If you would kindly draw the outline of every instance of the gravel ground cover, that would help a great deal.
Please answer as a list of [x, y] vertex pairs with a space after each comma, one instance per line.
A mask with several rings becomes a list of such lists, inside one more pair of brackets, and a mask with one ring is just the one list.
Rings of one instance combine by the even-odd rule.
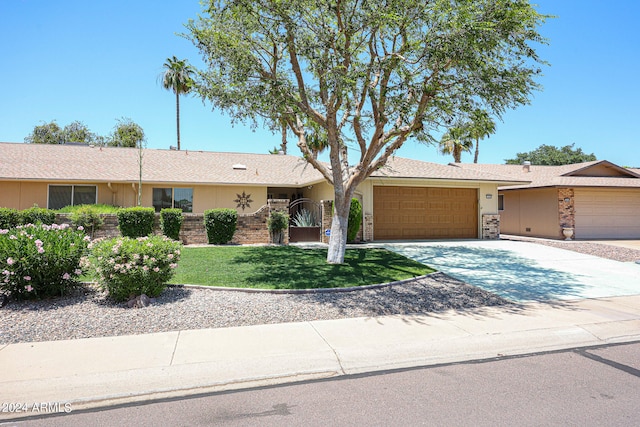
[[[511, 304], [510, 302], [494, 294], [466, 284], [441, 273], [435, 273], [422, 278], [391, 286], [372, 289], [361, 289], [351, 292], [296, 294], [253, 293], [185, 287], [170, 287], [149, 307], [133, 309], [109, 300], [104, 293], [91, 286], [80, 287], [72, 296], [41, 301], [10, 302], [0, 310], [0, 344], [150, 333], [177, 330], [241, 326], [262, 324], [390, 315], [422, 314], [453, 309], [476, 308]], [[570, 242], [524, 239], [524, 240], [626, 262], [640, 259], [640, 251], [590, 242]]]
[[396, 314], [417, 314], [446, 310], [511, 304], [506, 300], [491, 293], [463, 283], [441, 273], [434, 274], [391, 286], [347, 292], [330, 292], [299, 294], [279, 294], [263, 292], [243, 292], [185, 287], [169, 287], [152, 305], [142, 308], [127, 308], [125, 304], [112, 303], [104, 293], [89, 286], [78, 289], [74, 295], [50, 300], [22, 302], [12, 301], [0, 310], [0, 344], [150, 333], [177, 330], [225, 327], [357, 317], [366, 317]]
[[640, 260], [640, 250], [615, 246], [606, 244], [592, 242], [570, 241], [561, 241], [529, 238], [517, 236], [509, 236], [507, 240], [513, 240], [524, 241], [558, 248], [605, 258], [622, 262], [634, 262]]

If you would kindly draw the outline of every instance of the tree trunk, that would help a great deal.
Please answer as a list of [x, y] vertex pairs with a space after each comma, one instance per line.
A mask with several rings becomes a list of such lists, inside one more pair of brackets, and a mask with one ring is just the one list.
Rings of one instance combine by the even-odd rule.
[[461, 163], [461, 149], [458, 145], [454, 145], [453, 150], [453, 155], [455, 164], [456, 163]]
[[179, 98], [179, 94], [180, 93], [176, 92], [176, 111], [177, 131], [177, 148], [178, 152], [181, 149], [180, 144], [180, 119]]
[[332, 219], [332, 224], [327, 257], [327, 262], [331, 264], [342, 264], [344, 261], [344, 256], [346, 248], [348, 220], [350, 207], [350, 202], [353, 191], [348, 190], [344, 192], [335, 191], [334, 211]]
[[281, 150], [286, 156], [287, 152], [287, 130], [286, 123], [282, 123], [281, 126]]
[[478, 160], [479, 152], [479, 140], [477, 137], [476, 141], [475, 150], [474, 160], [474, 164], [477, 164]]

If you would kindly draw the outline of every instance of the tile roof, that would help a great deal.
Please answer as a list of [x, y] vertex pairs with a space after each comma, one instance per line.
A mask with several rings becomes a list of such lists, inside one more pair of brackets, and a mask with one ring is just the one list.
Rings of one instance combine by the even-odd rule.
[[[287, 186], [304, 185], [324, 180], [322, 176], [312, 167], [304, 162], [300, 157], [285, 155], [230, 153], [220, 153], [184, 150], [180, 151], [151, 149], [144, 149], [143, 154], [143, 182], [227, 184], [281, 185]], [[133, 148], [95, 147], [75, 145], [54, 145], [15, 143], [0, 143], [0, 179], [118, 182], [137, 182], [139, 173], [138, 158], [138, 150]], [[244, 165], [247, 169], [234, 169], [233, 165]]]
[[530, 181], [525, 178], [518, 179], [496, 171], [487, 171], [468, 169], [458, 167], [454, 164], [445, 165], [397, 157], [391, 157], [388, 161], [386, 166], [378, 171], [373, 173], [371, 177], [413, 178], [428, 179], [468, 180], [473, 181], [502, 182], [510, 184], [525, 184]]
[[[144, 149], [143, 154], [143, 181], [149, 183], [220, 184], [238, 184], [284, 186], [297, 186], [308, 185], [324, 181], [322, 175], [298, 156], [176, 150]], [[80, 145], [57, 145], [14, 143], [0, 143], [0, 180], [31, 180], [97, 182], [137, 182], [139, 173], [138, 150], [131, 148], [104, 147]], [[469, 170], [450, 165], [444, 165], [397, 157], [392, 157], [385, 167], [374, 173], [373, 177], [383, 177], [494, 182], [506, 184], [523, 184], [529, 182], [489, 171]], [[244, 165], [246, 169], [234, 169], [233, 165]]]
[[[487, 164], [455, 164], [462, 169], [505, 175], [514, 179], [529, 180], [531, 184], [499, 187], [503, 189], [538, 188], [543, 187], [607, 187], [640, 188], [640, 173], [634, 169], [626, 169], [604, 160], [557, 166], [549, 166], [531, 165], [528, 171], [521, 165]], [[627, 175], [626, 177], [618, 176], [571, 176], [577, 173], [588, 174], [589, 167], [602, 166]]]

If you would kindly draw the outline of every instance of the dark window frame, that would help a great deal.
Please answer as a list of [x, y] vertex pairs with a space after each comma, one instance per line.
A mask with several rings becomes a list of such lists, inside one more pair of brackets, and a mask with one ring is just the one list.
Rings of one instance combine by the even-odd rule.
[[[73, 206], [81, 204], [97, 204], [98, 200], [98, 185], [82, 184], [48, 184], [47, 193], [47, 208], [56, 210], [62, 208], [66, 206]], [[66, 188], [70, 189], [70, 199], [69, 203], [59, 207], [53, 207], [51, 197], [51, 188], [54, 187]], [[93, 197], [93, 203], [88, 203], [85, 201], [78, 203], [77, 200], [83, 196], [78, 195], [76, 189], [79, 188], [94, 188]]]

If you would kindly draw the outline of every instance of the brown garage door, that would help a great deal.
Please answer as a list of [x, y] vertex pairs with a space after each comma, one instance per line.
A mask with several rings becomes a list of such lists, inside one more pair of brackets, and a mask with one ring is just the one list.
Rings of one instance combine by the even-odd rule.
[[378, 240], [401, 239], [434, 239], [477, 238], [478, 232], [477, 189], [380, 186], [374, 186], [374, 238]]

